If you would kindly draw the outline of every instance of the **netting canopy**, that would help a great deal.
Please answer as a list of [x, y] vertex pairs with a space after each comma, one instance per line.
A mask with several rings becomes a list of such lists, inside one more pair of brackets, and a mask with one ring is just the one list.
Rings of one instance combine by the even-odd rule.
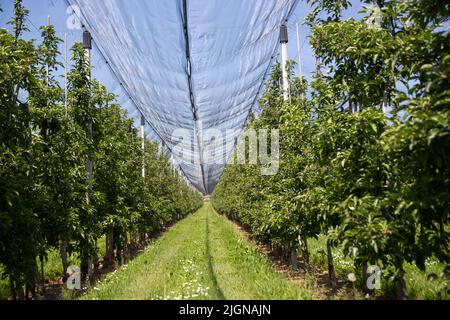
[[137, 0], [130, 1], [122, 0], [70, 0], [71, 4], [80, 8], [82, 22], [91, 33], [95, 42], [135, 104], [158, 137], [172, 154], [186, 177], [198, 190], [205, 194], [212, 192], [220, 177], [226, 162], [235, 146], [237, 138], [241, 133], [250, 112], [255, 106], [278, 47], [280, 26], [288, 19], [298, 0], [161, 0], [157, 1]]

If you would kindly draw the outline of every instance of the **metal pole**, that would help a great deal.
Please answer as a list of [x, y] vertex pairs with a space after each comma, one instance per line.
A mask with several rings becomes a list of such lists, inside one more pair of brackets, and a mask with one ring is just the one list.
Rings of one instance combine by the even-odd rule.
[[[300, 79], [300, 83], [303, 87], [303, 79], [302, 64], [301, 55], [300, 36], [299, 28], [299, 24], [297, 21], [296, 25], [297, 37], [297, 45], [298, 57], [299, 75]], [[304, 93], [302, 92], [301, 96], [303, 100], [304, 98]]]
[[[87, 72], [87, 76], [89, 81], [91, 80], [91, 58], [92, 40], [91, 35], [88, 31], [84, 31], [83, 36], [83, 45], [85, 58], [86, 68], [88, 68]], [[86, 195], [87, 202], [88, 206], [91, 202], [91, 200], [93, 185], [93, 164], [91, 151], [88, 151], [88, 158], [86, 161], [86, 167], [88, 178], [87, 176], [88, 182], [88, 189]], [[87, 122], [86, 125], [86, 131], [88, 139], [92, 139], [92, 122]], [[88, 278], [90, 279], [92, 275], [92, 257], [88, 257]]]
[[289, 93], [290, 89], [289, 84], [289, 77], [287, 69], [288, 53], [287, 54], [288, 32], [286, 24], [281, 26], [280, 35], [281, 50], [282, 56], [282, 66], [283, 88], [283, 93], [284, 99], [285, 101], [289, 101]]
[[[91, 81], [91, 57], [92, 41], [90, 33], [86, 30], [83, 34], [83, 44], [85, 59], [86, 67], [88, 68], [87, 72], [88, 80]], [[90, 152], [89, 153], [86, 167], [88, 172], [88, 197], [87, 195], [88, 205], [90, 202], [90, 196], [92, 191], [93, 169], [92, 158]], [[86, 125], [86, 131], [89, 139], [92, 139], [92, 123], [88, 122]]]
[[[47, 63], [46, 70], [46, 74], [47, 88], [49, 85], [49, 66]], [[48, 27], [52, 26], [51, 25], [51, 18], [52, 17], [48, 16]]]
[[142, 178], [144, 178], [144, 180], [146, 175], [145, 166], [145, 119], [143, 115], [141, 115], [141, 135], [142, 151], [143, 155], [142, 166]]
[[[44, 261], [42, 256], [40, 256], [41, 270], [41, 278], [42, 292], [46, 293], [45, 292], [45, 286], [44, 279], [45, 281], [44, 270]], [[46, 85], [47, 89], [49, 88], [50, 84], [50, 68], [48, 62], [46, 65]], [[42, 134], [43, 132], [46, 136], [48, 130], [45, 126], [42, 126], [41, 131]], [[49, 15], [48, 17], [48, 25], [49, 29], [51, 25], [51, 19]], [[51, 101], [47, 100], [47, 107], [49, 107], [50, 102]]]
[[64, 80], [65, 78], [64, 84], [64, 88], [65, 104], [64, 102], [65, 110], [65, 114], [67, 117], [68, 110], [67, 112], [68, 106], [68, 84], [67, 86], [68, 80], [68, 48], [67, 37], [67, 33], [66, 31], [64, 40], [65, 56], [65, 71]]
[[174, 175], [174, 169], [175, 171], [174, 164], [174, 159], [173, 155], [171, 155], [169, 160], [170, 166], [171, 171], [172, 169], [172, 175]]

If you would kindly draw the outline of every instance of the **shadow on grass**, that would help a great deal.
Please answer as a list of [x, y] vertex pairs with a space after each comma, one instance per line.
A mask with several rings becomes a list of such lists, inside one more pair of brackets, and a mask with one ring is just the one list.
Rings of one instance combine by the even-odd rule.
[[212, 257], [210, 253], [210, 240], [209, 219], [209, 212], [207, 212], [206, 215], [206, 235], [205, 239], [206, 243], [206, 252], [208, 263], [208, 271], [210, 275], [212, 281], [214, 293], [218, 300], [225, 300], [225, 298], [221, 289], [219, 285], [218, 284], [216, 276], [214, 271]]

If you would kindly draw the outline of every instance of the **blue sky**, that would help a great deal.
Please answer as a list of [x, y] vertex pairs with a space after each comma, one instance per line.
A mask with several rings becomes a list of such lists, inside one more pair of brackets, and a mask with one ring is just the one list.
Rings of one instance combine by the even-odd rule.
[[[64, 38], [64, 34], [67, 33], [68, 37], [69, 46], [75, 42], [81, 40], [81, 32], [70, 30], [66, 27], [66, 21], [71, 15], [67, 13], [67, 5], [65, 0], [24, 0], [24, 4], [30, 11], [29, 21], [28, 22], [30, 31], [26, 37], [39, 39], [39, 33], [37, 30], [40, 26], [46, 24], [49, 14], [53, 23], [55, 26], [59, 37]], [[298, 57], [296, 31], [296, 23], [300, 22], [300, 38], [302, 65], [303, 73], [307, 78], [315, 69], [315, 61], [310, 47], [308, 42], [309, 28], [302, 24], [306, 15], [309, 13], [310, 9], [305, 0], [301, 0], [290, 20], [288, 24], [290, 41], [288, 46], [289, 58], [297, 61]], [[11, 18], [14, 0], [2, 0], [2, 5], [4, 12], [0, 14], [0, 27], [4, 28], [6, 23]], [[357, 17], [357, 12], [362, 9], [360, 1], [352, 1], [353, 6], [344, 12], [344, 18], [353, 17]], [[104, 78], [102, 73], [109, 73], [99, 66], [103, 63], [98, 55], [93, 54], [93, 63], [97, 69], [94, 75], [100, 79]]]
[[[23, 0], [25, 6], [30, 12], [27, 22], [29, 31], [24, 37], [28, 39], [40, 39], [40, 34], [39, 27], [46, 24], [50, 15], [51, 22], [55, 27], [58, 37], [64, 39], [66, 33], [69, 51], [73, 43], [82, 41], [82, 30], [70, 30], [67, 26], [67, 22], [73, 13], [68, 12], [68, 7], [65, 0]], [[128, 110], [129, 115], [133, 118], [136, 124], [140, 124], [140, 115], [129, 98], [126, 93], [112, 75], [104, 60], [102, 60], [101, 55], [94, 49], [92, 54], [93, 76], [106, 85], [110, 91], [118, 95], [119, 102], [124, 108]], [[1, 6], [3, 11], [0, 15], [0, 28], [11, 28], [5, 24], [11, 19], [13, 11], [14, 0], [1, 0]], [[61, 56], [60, 61], [64, 62], [64, 45], [60, 45]], [[61, 82], [63, 86], [63, 70], [60, 70], [61, 76]], [[69, 52], [69, 64], [70, 62], [70, 50]]]
[[[69, 9], [65, 0], [24, 0], [24, 5], [30, 10], [30, 14], [26, 24], [30, 30], [25, 36], [25, 38], [32, 39], [40, 39], [40, 35], [39, 26], [46, 25], [50, 15], [52, 24], [54, 25], [58, 36], [62, 39], [67, 35], [68, 49], [76, 42], [80, 42], [82, 38], [82, 29], [77, 30], [69, 29], [67, 24], [75, 15]], [[311, 50], [308, 39], [310, 32], [307, 26], [303, 23], [305, 18], [311, 10], [305, 0], [301, 0], [295, 10], [288, 23], [289, 36], [290, 38], [288, 49], [289, 58], [293, 60], [298, 60], [296, 23], [300, 24], [300, 52], [303, 75], [309, 80], [315, 69], [315, 59]], [[140, 112], [136, 108], [126, 91], [122, 87], [120, 82], [116, 80], [115, 76], [110, 70], [107, 63], [103, 59], [101, 54], [94, 48], [92, 54], [93, 76], [106, 86], [109, 90], [117, 95], [119, 104], [128, 111], [129, 114], [133, 119], [137, 126], [140, 122]], [[181, 113], [180, 109], [173, 108], [173, 101], [177, 101], [173, 96], [175, 92], [172, 79], [170, 78], [170, 87], [166, 90], [161, 90], [148, 96], [146, 100], [140, 102], [140, 106], [145, 116], [145, 111], [151, 110], [154, 114], [153, 119], [159, 125], [161, 119], [158, 115], [165, 114], [170, 114], [167, 118], [172, 123], [178, 124], [182, 121], [175, 121], [177, 117]], [[123, 74], [128, 74], [133, 76], [139, 84], [138, 89], [151, 89], [147, 82], [141, 80], [143, 75], [159, 76], [155, 69], [147, 70], [144, 69], [145, 63], [141, 64], [137, 63], [126, 55], [124, 50], [116, 50], [114, 42], [108, 42], [115, 37], [109, 37], [103, 45], [104, 46], [110, 45], [112, 51], [116, 51], [122, 57], [128, 58], [128, 66]], [[202, 95], [207, 102], [205, 110], [199, 110], [214, 115], [218, 114], [221, 117], [220, 111], [228, 112], [226, 107], [217, 107], [222, 101], [209, 102], [215, 98], [220, 99], [220, 92], [214, 91], [213, 95], [209, 93]], [[0, 15], [0, 28], [11, 28], [5, 24], [12, 18], [14, 0], [0, 0], [3, 11]], [[357, 13], [363, 9], [360, 1], [353, 0], [351, 7], [343, 13], [343, 19], [354, 18], [358, 19], [360, 15]], [[145, 16], [152, 10], [147, 10], [132, 12], [128, 0], [123, 0], [122, 6], [126, 6], [127, 10], [117, 11], [117, 17], [123, 17], [124, 13], [129, 13], [133, 17], [142, 14], [144, 18], [139, 20], [146, 22]], [[159, 53], [155, 55], [157, 63], [153, 62], [153, 66], [160, 63], [165, 57], [169, 65], [173, 65], [172, 60]], [[108, 26], [115, 21], [108, 17], [112, 15], [111, 8], [108, 8], [107, 15], [102, 15], [103, 20]], [[232, 77], [226, 77], [233, 73], [229, 69], [221, 68], [220, 75], [227, 79], [233, 79]], [[242, 119], [231, 124], [240, 127], [249, 111], [243, 110], [247, 113], [241, 112], [240, 116]], [[147, 136], [151, 139], [158, 141], [154, 132], [147, 127]], [[250, 61], [247, 65], [253, 65], [255, 58], [252, 51], [251, 56], [244, 57]], [[162, 92], [168, 95], [170, 99], [155, 99], [155, 95], [160, 97]], [[259, 75], [262, 73], [258, 73], [256, 77], [256, 81], [250, 82], [259, 89]], [[234, 83], [244, 79], [247, 79], [241, 75], [246, 73], [239, 73], [239, 77], [234, 78]], [[150, 3], [152, 7], [157, 7], [158, 4], [167, 4], [164, 2], [159, 3], [155, 1], [166, 1], [164, 0], [152, 0], [156, 2]], [[131, 21], [124, 19], [121, 27], [126, 29]], [[254, 99], [252, 95], [247, 101], [251, 101], [245, 106], [253, 106]], [[152, 34], [167, 37], [171, 33], [157, 33], [153, 32]], [[252, 9], [247, 11], [253, 12], [253, 2], [247, 2], [246, 5]], [[131, 93], [140, 97], [140, 90], [130, 91]], [[159, 109], [154, 106], [159, 102], [165, 102]], [[212, 72], [213, 76], [207, 79], [209, 81], [214, 79], [218, 73]], [[169, 139], [160, 133], [160, 129], [158, 133], [167, 143]], [[130, 35], [121, 39], [133, 40], [131, 32]], [[85, 3], [86, 7], [93, 4], [98, 4], [98, 2]], [[62, 44], [60, 48], [61, 53], [64, 53], [64, 47]], [[213, 118], [212, 124], [221, 123]], [[198, 7], [203, 7], [203, 3], [197, 2]], [[151, 49], [144, 54], [139, 58], [144, 58]], [[143, 43], [151, 45], [154, 42], [148, 41]], [[242, 17], [246, 22], [247, 16], [236, 16], [236, 17]], [[244, 1], [266, 1], [264, 0], [241, 0]], [[156, 84], [159, 80], [159, 78], [150, 83]], [[231, 117], [232, 113], [230, 113], [229, 117], [234, 121], [236, 117]], [[153, 14], [157, 15], [159, 10], [154, 10]], [[181, 94], [184, 94], [184, 87], [181, 87]], [[232, 81], [228, 80], [227, 84], [234, 84]], [[142, 28], [132, 32], [138, 33]], [[234, 88], [240, 89], [241, 87], [234, 85]], [[228, 94], [227, 98], [233, 96], [233, 94]], [[219, 50], [223, 49], [220, 42]], [[96, 34], [100, 39], [102, 34]], [[61, 80], [62, 86], [64, 81], [62, 76]], [[64, 73], [60, 69], [60, 76]], [[169, 20], [172, 11], [169, 11]], [[148, 30], [155, 31], [154, 27]], [[179, 118], [183, 121], [188, 118]], [[235, 35], [227, 33], [230, 37]], [[185, 84], [184, 77], [181, 82]], [[163, 53], [173, 52], [168, 50]], [[132, 73], [127, 72], [132, 68]], [[217, 10], [223, 10], [222, 6]], [[63, 61], [64, 57], [63, 55], [60, 60]], [[226, 126], [232, 126], [228, 122]], [[93, 1], [104, 1], [102, 0], [90, 0]], [[260, 62], [259, 66], [265, 65]], [[231, 12], [234, 13], [234, 6]], [[271, 52], [265, 55], [270, 56]], [[241, 103], [238, 107], [245, 104]], [[162, 21], [157, 19], [158, 23]], [[238, 64], [232, 64], [233, 67]], [[153, 122], [154, 127], [158, 129]], [[449, 23], [445, 26], [448, 28]], [[206, 69], [210, 68], [209, 64]], [[165, 42], [168, 39], [164, 38]], [[199, 94], [195, 96], [198, 98]]]
[[[68, 8], [65, 0], [24, 0], [24, 5], [31, 11], [27, 23], [30, 30], [25, 37], [31, 39], [40, 39], [39, 26], [47, 24], [48, 16], [50, 16], [52, 24], [55, 26], [58, 36], [63, 39], [67, 33], [68, 45], [69, 49], [74, 42], [80, 41], [82, 36], [82, 30], [69, 30], [67, 26], [67, 21], [72, 14]], [[288, 48], [289, 58], [298, 61], [298, 56], [296, 32], [296, 23], [299, 22], [300, 28], [300, 38], [302, 66], [303, 73], [308, 79], [315, 69], [315, 61], [308, 40], [310, 32], [309, 28], [303, 24], [304, 18], [311, 11], [305, 0], [301, 0], [298, 5], [288, 24], [288, 27], [290, 40]], [[135, 123], [139, 123], [139, 113], [127, 96], [126, 93], [112, 75], [109, 69], [99, 54], [95, 49], [92, 56], [92, 63], [95, 67], [93, 71], [93, 75], [108, 87], [110, 91], [116, 93], [119, 97], [119, 101], [122, 106], [127, 109], [130, 115], [135, 119]], [[11, 18], [13, 10], [13, 0], [1, 0], [2, 4], [3, 13], [0, 13], [0, 28], [6, 28], [6, 22]], [[361, 10], [361, 6], [360, 1], [353, 1], [353, 6], [344, 13], [344, 18], [357, 17], [357, 12]], [[61, 45], [60, 51], [64, 54], [64, 47]]]

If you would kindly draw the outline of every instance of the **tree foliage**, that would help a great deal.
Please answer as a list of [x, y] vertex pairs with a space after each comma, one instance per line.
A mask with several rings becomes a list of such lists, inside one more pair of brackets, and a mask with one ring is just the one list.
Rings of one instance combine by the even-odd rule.
[[[66, 106], [63, 92], [56, 77], [60, 55], [57, 46], [60, 42], [52, 25], [41, 28], [42, 37], [39, 44], [22, 39], [26, 26], [27, 11], [20, 0], [15, 0], [15, 17], [11, 22], [13, 33], [0, 29], [0, 152], [0, 263], [4, 272], [3, 277], [9, 279], [12, 297], [22, 299], [37, 295], [37, 283], [43, 283], [43, 264], [50, 249], [60, 249], [65, 274], [67, 266], [67, 254], [79, 254], [83, 263], [95, 264], [98, 257], [96, 241], [106, 234], [108, 238], [110, 259], [126, 259], [127, 249], [131, 242], [143, 242], [165, 224], [180, 218], [198, 208], [202, 203], [200, 195], [188, 186], [182, 178], [173, 170], [164, 154], [159, 153], [157, 145], [147, 140], [145, 151], [141, 150], [141, 139], [131, 120], [116, 102], [116, 98], [101, 83], [89, 77], [90, 71], [81, 44], [75, 44], [72, 50], [72, 68], [68, 76], [68, 97]], [[92, 189], [88, 180], [86, 161], [89, 157], [94, 163]], [[143, 162], [147, 168], [145, 178], [141, 175]], [[92, 133], [87, 127], [92, 123]]]
[[[440, 24], [449, 20], [448, 6], [435, 1], [362, 1], [369, 5], [362, 20], [342, 19], [342, 11], [350, 4], [346, 1], [324, 1], [310, 1], [314, 9], [306, 21], [313, 28], [310, 41], [317, 57], [318, 69], [305, 100], [296, 92], [288, 103], [283, 101], [280, 90], [280, 67], [277, 63], [260, 102], [262, 113], [249, 126], [281, 129], [281, 155], [280, 172], [274, 177], [259, 176], [258, 166], [228, 166], [213, 196], [213, 203], [219, 211], [238, 219], [251, 228], [259, 238], [273, 245], [301, 249], [307, 258], [307, 239], [322, 234], [327, 235], [330, 246], [342, 246], [346, 255], [353, 258], [357, 272], [361, 273], [368, 264], [379, 265], [397, 289], [397, 298], [406, 298], [404, 262], [412, 263], [425, 271], [427, 258], [437, 259], [445, 264], [449, 263], [450, 151], [449, 65], [450, 61], [449, 34], [439, 30]], [[450, 271], [447, 267], [443, 273], [446, 278]]]

